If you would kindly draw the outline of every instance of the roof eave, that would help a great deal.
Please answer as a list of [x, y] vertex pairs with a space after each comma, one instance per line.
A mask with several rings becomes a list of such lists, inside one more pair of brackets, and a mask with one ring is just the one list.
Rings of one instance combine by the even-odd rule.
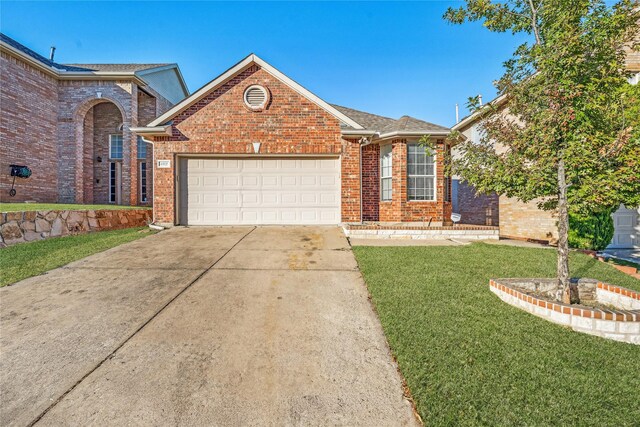
[[421, 137], [426, 135], [433, 136], [448, 136], [451, 132], [448, 130], [432, 130], [430, 131], [427, 130], [423, 131], [396, 131], [384, 133], [380, 134], [378, 139], [382, 140], [385, 139], [403, 137]]
[[452, 130], [460, 132], [465, 130], [469, 127], [473, 125], [479, 118], [482, 112], [486, 110], [489, 106], [494, 105], [495, 107], [499, 107], [505, 103], [507, 99], [507, 95], [503, 94], [489, 102], [482, 108], [455, 124], [452, 128]]
[[46, 73], [50, 75], [56, 76], [59, 74], [60, 70], [54, 67], [48, 65], [25, 53], [3, 41], [0, 41], [0, 50], [5, 50], [10, 54], [18, 57], [24, 61]]
[[364, 129], [342, 129], [341, 132], [343, 136], [354, 137], [358, 136], [365, 137], [369, 137], [373, 136], [377, 134], [377, 131]]
[[131, 127], [130, 130], [136, 134], [143, 136], [171, 136], [172, 132], [171, 129], [171, 125], [165, 125], [163, 126], [157, 126], [135, 127]]

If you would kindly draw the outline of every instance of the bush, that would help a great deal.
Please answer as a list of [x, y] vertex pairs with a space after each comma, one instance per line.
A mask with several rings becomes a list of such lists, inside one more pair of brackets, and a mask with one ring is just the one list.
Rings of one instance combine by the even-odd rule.
[[570, 247], [581, 249], [594, 250], [598, 251], [606, 248], [612, 240], [614, 233], [614, 226], [613, 219], [611, 215], [614, 210], [608, 209], [601, 212], [593, 213], [589, 215], [577, 214], [569, 214], [569, 233], [568, 237]]

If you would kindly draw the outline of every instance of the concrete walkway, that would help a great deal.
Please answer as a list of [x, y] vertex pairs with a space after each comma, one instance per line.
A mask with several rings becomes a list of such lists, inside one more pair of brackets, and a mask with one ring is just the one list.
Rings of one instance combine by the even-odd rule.
[[401, 382], [348, 243], [338, 227], [228, 227], [224, 228], [178, 228], [123, 245], [0, 290], [1, 329], [0, 334], [0, 424], [7, 425], [338, 425], [417, 425], [409, 404], [403, 397]]

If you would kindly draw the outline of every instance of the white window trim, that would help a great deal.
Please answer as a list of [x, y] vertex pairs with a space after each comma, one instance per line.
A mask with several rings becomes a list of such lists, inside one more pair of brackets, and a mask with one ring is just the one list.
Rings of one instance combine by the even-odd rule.
[[408, 145], [415, 145], [420, 146], [420, 143], [407, 143], [406, 158], [405, 157], [406, 165], [406, 178], [407, 192], [406, 196], [409, 203], [432, 203], [438, 201], [437, 194], [437, 178], [438, 174], [437, 163], [437, 146], [433, 154], [434, 164], [434, 168], [433, 175], [412, 175], [418, 177], [434, 177], [434, 192], [433, 199], [427, 200], [413, 200], [409, 198], [409, 177], [410, 179], [408, 164], [409, 166], [408, 158], [409, 152]]
[[[109, 137], [109, 149], [108, 156], [109, 160], [115, 160], [113, 161], [123, 160], [124, 156], [124, 139], [122, 134], [110, 134]], [[122, 157], [116, 158], [111, 157], [112, 151], [112, 138], [116, 136], [118, 136], [122, 138]]]
[[387, 202], [392, 201], [393, 197], [393, 187], [391, 187], [391, 198], [387, 199], [383, 198], [383, 187], [382, 182], [386, 179], [390, 180], [393, 186], [393, 149], [392, 144], [380, 145], [380, 153], [382, 154], [382, 149], [389, 147], [391, 148], [390, 152], [391, 158], [391, 174], [388, 176], [383, 176], [382, 155], [380, 155], [380, 201]]

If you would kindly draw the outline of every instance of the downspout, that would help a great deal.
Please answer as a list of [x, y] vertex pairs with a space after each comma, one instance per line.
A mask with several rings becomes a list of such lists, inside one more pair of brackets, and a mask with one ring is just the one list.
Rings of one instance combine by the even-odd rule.
[[363, 170], [363, 164], [362, 159], [363, 147], [372, 144], [372, 137], [368, 138], [367, 137], [363, 137], [359, 140], [360, 144], [359, 149], [360, 150], [359, 163], [359, 175], [360, 183], [359, 187], [360, 219], [360, 223], [363, 223], [363, 191], [362, 187], [363, 185], [363, 176], [362, 178]]
[[[146, 139], [143, 135], [142, 140], [152, 145], [152, 162], [151, 169], [152, 167], [153, 185], [153, 195], [155, 200], [155, 189], [156, 191], [155, 180], [156, 175], [155, 166], [155, 146], [154, 141]], [[162, 230], [165, 228], [155, 224], [155, 204], [153, 199], [152, 201], [152, 221], [149, 225], [150, 228], [156, 230]]]

